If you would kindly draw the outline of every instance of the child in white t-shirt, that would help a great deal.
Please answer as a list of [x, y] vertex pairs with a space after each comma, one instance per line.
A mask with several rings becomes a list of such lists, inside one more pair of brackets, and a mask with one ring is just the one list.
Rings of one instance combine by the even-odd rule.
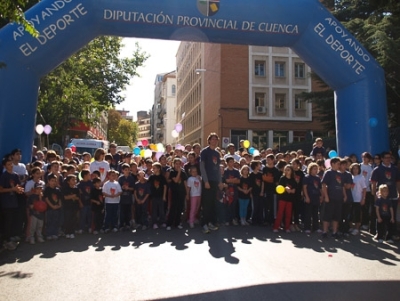
[[108, 232], [110, 228], [113, 228], [113, 232], [118, 232], [118, 216], [120, 197], [122, 193], [122, 189], [118, 181], [117, 181], [119, 173], [114, 170], [110, 170], [108, 174], [109, 178], [109, 181], [105, 182], [103, 186], [103, 195], [105, 198], [105, 218], [103, 227], [106, 232]]
[[355, 226], [351, 234], [358, 235], [359, 233], [361, 222], [361, 208], [365, 205], [366, 191], [366, 185], [364, 176], [361, 173], [361, 166], [357, 163], [353, 163], [350, 167], [350, 171], [353, 178], [353, 182], [351, 190], [353, 198], [352, 210], [353, 222]]
[[190, 176], [187, 181], [187, 192], [186, 196], [189, 201], [190, 198], [190, 207], [189, 222], [190, 228], [194, 228], [194, 224], [195, 218], [199, 210], [201, 201], [201, 185], [202, 181], [200, 176], [197, 173], [197, 169], [198, 168], [194, 167], [190, 169]]

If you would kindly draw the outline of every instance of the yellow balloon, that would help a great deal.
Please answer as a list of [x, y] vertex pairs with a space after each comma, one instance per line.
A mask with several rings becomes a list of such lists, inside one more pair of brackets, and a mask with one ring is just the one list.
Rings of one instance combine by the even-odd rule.
[[145, 156], [145, 150], [142, 149], [140, 152], [140, 156], [143, 157]]
[[91, 158], [90, 162], [94, 162], [94, 158]]
[[249, 148], [250, 144], [251, 143], [247, 140], [246, 139], [243, 143], [243, 145], [245, 148]]
[[276, 192], [279, 194], [283, 194], [285, 192], [285, 188], [281, 185], [278, 185], [276, 188]]

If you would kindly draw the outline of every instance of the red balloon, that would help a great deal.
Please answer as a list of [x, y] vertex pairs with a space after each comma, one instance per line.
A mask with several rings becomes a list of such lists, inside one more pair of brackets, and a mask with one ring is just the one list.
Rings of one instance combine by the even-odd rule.
[[71, 151], [74, 152], [76, 152], [76, 146], [74, 145], [71, 146]]
[[147, 147], [149, 143], [148, 140], [144, 139], [142, 141], [142, 145], [145, 147]]
[[45, 212], [47, 209], [47, 204], [46, 202], [42, 200], [37, 200], [39, 201], [35, 201], [33, 205], [34, 210], [40, 212]]

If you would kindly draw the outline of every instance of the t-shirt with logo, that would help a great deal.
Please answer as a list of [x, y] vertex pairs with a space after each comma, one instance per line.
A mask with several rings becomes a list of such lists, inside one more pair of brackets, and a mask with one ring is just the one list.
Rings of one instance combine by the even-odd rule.
[[[46, 187], [43, 193], [43, 197], [46, 201], [46, 198], [52, 205], [57, 206], [60, 204], [62, 204], [63, 196], [60, 189], [57, 187], [53, 188], [49, 187]], [[48, 210], [54, 210], [50, 207], [48, 207]]]
[[389, 194], [388, 198], [391, 199], [397, 199], [397, 189], [396, 185], [400, 180], [400, 173], [396, 166], [392, 165], [388, 167], [382, 164], [378, 166], [372, 171], [371, 178], [371, 182], [375, 182], [378, 188], [381, 184], [385, 184], [388, 186], [389, 190]]
[[249, 177], [252, 189], [252, 195], [255, 196], [259, 196], [261, 192], [262, 184], [263, 180], [262, 179], [262, 173], [260, 172], [256, 173], [252, 172]]
[[91, 200], [99, 201], [101, 203], [100, 205], [98, 204], [92, 203], [92, 210], [97, 213], [102, 211], [104, 208], [104, 197], [102, 191], [102, 189], [98, 189], [94, 187], [91, 189], [91, 193], [90, 196]]
[[106, 178], [109, 170], [110, 170], [110, 166], [107, 161], [93, 161], [90, 165], [90, 172], [92, 173], [97, 170], [98, 171], [100, 172], [100, 178], [103, 183]]
[[271, 167], [265, 166], [262, 171], [263, 175], [262, 177], [264, 182], [264, 191], [268, 193], [275, 193], [276, 185], [280, 178], [280, 174], [279, 170], [275, 167]]
[[152, 197], [157, 198], [162, 198], [164, 194], [164, 188], [167, 184], [167, 182], [164, 176], [160, 174], [161, 175], [157, 175], [153, 174], [149, 177], [148, 182], [150, 186], [150, 193]]
[[340, 172], [333, 170], [330, 169], [325, 172], [322, 181], [323, 184], [326, 184], [329, 200], [335, 201], [339, 201], [344, 202], [343, 187], [342, 175]]
[[126, 177], [123, 175], [121, 175], [118, 180], [119, 183], [122, 189], [122, 193], [120, 199], [120, 204], [132, 204], [132, 202], [133, 190], [129, 190], [126, 188], [134, 188], [135, 184], [135, 179], [132, 175], [128, 175], [128, 177]]
[[304, 173], [301, 169], [294, 171], [294, 178], [296, 182], [296, 190], [295, 195], [297, 199], [300, 199], [301, 197], [302, 189], [303, 185]]
[[[1, 193], [0, 196], [0, 200], [1, 208], [6, 209], [14, 209], [18, 207], [18, 196], [16, 192], [10, 191], [12, 192]], [[20, 180], [19, 176], [15, 172], [11, 173], [10, 173], [6, 171], [0, 176], [0, 186], [7, 189], [14, 187], [17, 185], [20, 185]]]
[[381, 217], [384, 218], [391, 217], [390, 208], [392, 208], [392, 201], [388, 199], [379, 198], [376, 200], [375, 207], [379, 207], [379, 212]]
[[310, 199], [310, 203], [313, 205], [317, 205], [320, 204], [321, 188], [322, 188], [320, 176], [313, 176], [308, 174], [304, 177], [303, 182], [303, 186], [306, 186], [307, 192]]
[[192, 197], [196, 197], [201, 196], [201, 188], [202, 190], [201, 183], [201, 178], [198, 176], [194, 177], [189, 177], [187, 181], [187, 186], [190, 187], [190, 196]]
[[186, 189], [184, 181], [186, 181], [188, 177], [187, 176], [183, 169], [181, 169], [180, 177], [180, 181], [177, 183], [173, 180], [172, 179], [177, 177], [178, 171], [177, 171], [173, 168], [172, 167], [169, 171], [169, 179], [171, 180], [170, 185], [170, 187], [173, 193], [177, 193], [177, 192], [181, 194], [186, 194]]
[[[347, 171], [346, 171], [342, 173], [342, 180], [343, 184], [351, 184], [353, 188], [353, 178], [351, 173]], [[347, 189], [345, 189], [347, 198], [346, 202], [353, 202], [353, 197], [351, 188]]]
[[135, 183], [135, 188], [137, 200], [143, 200], [146, 196], [146, 195], [150, 194], [150, 186], [148, 182], [141, 182], [139, 181]]
[[[246, 177], [241, 177], [239, 187], [244, 190], [247, 190], [251, 188], [251, 181], [249, 177], [245, 178]], [[238, 195], [239, 199], [250, 199], [251, 195], [251, 192], [247, 194], [240, 190], [238, 190]]]
[[208, 180], [209, 181], [220, 182], [221, 179], [219, 170], [220, 160], [220, 155], [217, 151], [212, 149], [208, 146], [203, 149], [200, 154], [200, 161], [202, 165], [204, 162], [204, 167], [206, 172], [206, 176]]
[[[278, 185], [280, 185], [286, 188], [287, 187], [289, 187], [291, 189], [296, 189], [297, 185], [297, 183], [295, 179], [293, 178], [287, 178], [286, 176], [282, 176], [279, 180]], [[285, 190], [282, 194], [278, 194], [277, 196], [278, 200], [281, 200], [289, 202], [294, 202], [296, 197], [295, 198], [295, 194], [289, 193]]]
[[84, 205], [82, 206], [90, 206], [91, 203], [90, 198], [91, 189], [93, 188], [93, 183], [90, 181], [80, 181], [77, 186], [79, 190], [82, 204]]

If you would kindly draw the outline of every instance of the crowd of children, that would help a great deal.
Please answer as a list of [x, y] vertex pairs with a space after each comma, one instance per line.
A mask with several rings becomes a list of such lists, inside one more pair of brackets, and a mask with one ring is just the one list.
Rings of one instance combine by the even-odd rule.
[[89, 153], [77, 154], [66, 148], [63, 160], [54, 151], [38, 152], [27, 167], [21, 163], [21, 150], [15, 149], [1, 161], [4, 168], [0, 177], [1, 238], [6, 249], [14, 250], [23, 236], [29, 244], [57, 239], [62, 236], [73, 240], [77, 234], [88, 233], [94, 234], [152, 228], [183, 229], [187, 222], [191, 229], [200, 223], [205, 234], [222, 226], [245, 226], [252, 225], [271, 226], [274, 233], [283, 229], [286, 233], [302, 231], [307, 234], [318, 232], [323, 238], [356, 235], [362, 230], [369, 231], [379, 243], [386, 241], [391, 244], [397, 237], [396, 216], [400, 184], [400, 173], [394, 162], [393, 156], [388, 152], [373, 156], [366, 152], [361, 155], [361, 163], [357, 163], [357, 156], [328, 158], [322, 139], [317, 138], [310, 156], [305, 156], [302, 151], [284, 153], [273, 153], [272, 149], [262, 150], [253, 157], [242, 145], [237, 152], [231, 143], [225, 152], [217, 147], [219, 137], [212, 132], [208, 139], [208, 146], [202, 149], [199, 144], [185, 146], [185, 150], [174, 150], [168, 145], [164, 154], [160, 156], [154, 152], [151, 158], [144, 158], [128, 153], [117, 153], [115, 144], [111, 144], [109, 154], [103, 149], [97, 149], [92, 159]]

